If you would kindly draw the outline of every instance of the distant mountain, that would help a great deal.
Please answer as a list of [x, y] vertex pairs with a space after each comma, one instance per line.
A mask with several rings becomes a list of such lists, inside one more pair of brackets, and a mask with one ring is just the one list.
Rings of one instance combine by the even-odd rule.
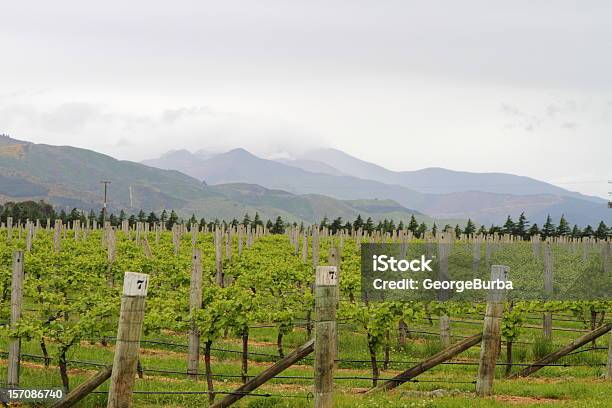
[[[117, 212], [121, 209], [130, 209], [130, 189], [133, 210], [158, 211], [165, 209], [176, 209], [184, 218], [194, 214], [198, 217], [226, 219], [241, 218], [248, 212], [252, 217], [257, 211], [263, 219], [273, 219], [280, 215], [285, 220], [310, 223], [320, 221], [323, 217], [353, 219], [359, 214], [376, 220], [387, 218], [407, 221], [411, 214], [416, 214], [418, 219], [430, 223], [431, 219], [408, 209], [390, 200], [344, 201], [320, 195], [297, 195], [285, 191], [268, 189], [257, 185], [242, 183], [207, 186], [199, 180], [175, 170], [164, 170], [128, 161], [121, 161], [93, 151], [66, 146], [56, 146], [36, 144], [0, 136], [0, 201], [37, 199], [44, 199], [59, 207], [66, 209], [78, 208], [86, 211], [100, 208], [102, 200], [102, 180], [110, 180], [109, 197], [110, 210]], [[165, 156], [170, 159], [188, 161], [192, 155], [185, 151], [175, 151]]]
[[368, 198], [391, 199], [408, 208], [438, 218], [471, 218], [481, 223], [502, 223], [509, 214], [516, 219], [522, 211], [534, 222], [542, 223], [548, 213], [556, 220], [564, 214], [571, 222], [581, 225], [594, 224], [602, 220], [610, 223], [612, 212], [607, 209], [604, 200], [565, 190], [550, 184], [526, 177], [500, 173], [478, 173], [460, 172], [436, 168], [402, 172], [394, 172], [377, 165], [360, 160], [338, 150], [322, 149], [305, 154], [294, 160], [285, 159], [274, 161], [260, 158], [243, 149], [235, 149], [222, 154], [194, 163], [195, 155], [179, 163], [174, 163], [165, 156], [145, 162], [161, 168], [173, 168], [184, 172], [209, 184], [228, 183], [250, 183], [287, 191], [297, 194], [320, 194], [344, 200], [354, 200]]
[[551, 194], [598, 202], [604, 201], [602, 199], [585, 195], [567, 190], [557, 186], [528, 177], [502, 173], [479, 173], [449, 170], [441, 168], [429, 168], [413, 171], [392, 171], [378, 165], [361, 160], [342, 151], [335, 149], [327, 148], [310, 151], [300, 156], [299, 160], [317, 161], [324, 165], [321, 169], [331, 167], [336, 171], [362, 178], [369, 179], [391, 184], [397, 184], [424, 193], [438, 194], [472, 191], [514, 195]]
[[235, 149], [202, 161], [195, 167], [191, 165], [193, 157], [179, 164], [175, 164], [173, 156], [170, 161], [166, 154], [158, 159], [145, 161], [146, 163], [161, 168], [173, 168], [186, 173], [210, 185], [226, 183], [247, 183], [258, 184], [273, 189], [279, 189], [298, 194], [321, 194], [344, 200], [365, 199], [390, 199], [410, 208], [420, 203], [423, 199], [423, 195], [401, 186], [384, 184], [376, 181], [362, 179], [355, 177], [311, 172], [279, 162], [260, 158], [243, 149]]

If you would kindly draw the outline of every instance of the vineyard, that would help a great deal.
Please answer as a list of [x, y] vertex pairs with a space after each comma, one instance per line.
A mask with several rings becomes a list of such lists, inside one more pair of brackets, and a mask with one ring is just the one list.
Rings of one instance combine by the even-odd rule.
[[[283, 234], [271, 234], [264, 228], [237, 227], [202, 230], [178, 224], [169, 232], [159, 225], [138, 224], [134, 227], [104, 228], [57, 223], [53, 226], [29, 222], [0, 228], [0, 347], [2, 371], [0, 383], [23, 389], [61, 389], [70, 394], [97, 375], [101, 379], [75, 406], [106, 407], [110, 388], [123, 380], [111, 376], [111, 366], [118, 363], [117, 353], [134, 353], [136, 378], [129, 396], [135, 407], [241, 406], [246, 407], [308, 407], [332, 397], [336, 407], [430, 407], [565, 406], [612, 407], [612, 300], [503, 301], [499, 303], [364, 301], [361, 295], [361, 243], [393, 242], [423, 247], [447, 261], [450, 269], [459, 265], [487, 277], [502, 270], [517, 274], [529, 269], [543, 277], [534, 286], [548, 288], [547, 275], [578, 276], [581, 271], [596, 268], [604, 277], [612, 273], [611, 242], [593, 239], [558, 239], [517, 241], [508, 236], [449, 237], [448, 232], [417, 239], [404, 230], [366, 235], [361, 231], [341, 231], [331, 235], [327, 229], [292, 227]], [[127, 271], [147, 275], [146, 299], [130, 309], [123, 279]], [[117, 334], [126, 324], [123, 312], [142, 316], [142, 332], [124, 329], [131, 341]], [[315, 281], [315, 275], [333, 271], [331, 282]], [[440, 241], [447, 239], [452, 244], [442, 252]], [[17, 286], [22, 301], [13, 300]]]

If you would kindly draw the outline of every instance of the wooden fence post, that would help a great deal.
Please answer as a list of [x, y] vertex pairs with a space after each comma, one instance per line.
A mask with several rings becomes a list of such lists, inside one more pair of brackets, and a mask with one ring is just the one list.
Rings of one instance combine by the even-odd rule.
[[[24, 253], [21, 251], [14, 251], [13, 257], [11, 291], [11, 305], [10, 326], [13, 330], [21, 317], [23, 284], [24, 276]], [[15, 388], [19, 386], [21, 338], [12, 338], [9, 345], [8, 366], [8, 370], [7, 381], [9, 388]]]
[[314, 224], [312, 228], [312, 259], [313, 267], [315, 267], [316, 268], [319, 264], [319, 229], [318, 225]]
[[221, 230], [219, 226], [215, 227], [214, 236], [215, 254], [216, 276], [216, 283], [221, 287], [225, 286], [224, 285], [222, 262], [221, 239], [222, 239]]
[[612, 330], [610, 331], [609, 340], [608, 350], [607, 369], [606, 378], [607, 380], [612, 381]]
[[10, 242], [12, 238], [12, 232], [13, 218], [11, 217], [7, 217], [7, 221], [6, 225], [7, 229], [7, 241]]
[[[476, 389], [476, 393], [480, 396], [485, 396], [492, 395], [493, 391], [493, 383], [495, 372], [496, 361], [500, 351], [501, 339], [501, 321], [504, 308], [505, 290], [499, 289], [492, 289], [489, 293], [489, 297], [486, 308], [482, 341], [481, 345], [479, 367]], [[509, 273], [509, 267], [501, 265], [491, 265], [491, 281], [506, 281]]]
[[[438, 244], [439, 277], [440, 281], [446, 281], [450, 280], [448, 273], [448, 260], [450, 252], [450, 239], [451, 241], [450, 233], [445, 232], [441, 234]], [[444, 314], [439, 316], [440, 339], [442, 344], [445, 348], [450, 346], [451, 342], [450, 327], [450, 321], [449, 316]]]
[[336, 323], [336, 309], [338, 300], [337, 293], [337, 269], [333, 266], [321, 266], [316, 268], [315, 289], [315, 341], [314, 360], [315, 381], [314, 404], [315, 408], [331, 408], [333, 404], [333, 374], [336, 355], [337, 330]]
[[145, 302], [148, 286], [148, 274], [126, 272], [124, 276], [123, 292], [113, 365], [110, 388], [109, 390], [107, 408], [128, 408], [132, 406], [132, 392], [135, 380], [142, 326], [145, 308]]
[[192, 259], [192, 266], [190, 284], [190, 305], [191, 325], [189, 333], [188, 356], [188, 372], [193, 379], [197, 380], [197, 376], [199, 364], [200, 338], [200, 335], [195, 322], [195, 315], [202, 305], [202, 276], [201, 253], [201, 249], [194, 249]]
[[[553, 259], [551, 247], [551, 243], [547, 241], [544, 247], [544, 289], [546, 297], [552, 296], [553, 290]], [[552, 312], [544, 312], [543, 319], [543, 327], [544, 337], [548, 339], [552, 338]]]

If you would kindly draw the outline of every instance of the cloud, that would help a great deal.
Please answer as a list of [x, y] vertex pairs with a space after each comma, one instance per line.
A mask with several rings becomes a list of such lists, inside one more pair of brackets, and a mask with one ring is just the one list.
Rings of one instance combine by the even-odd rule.
[[563, 129], [572, 131], [576, 130], [579, 126], [579, 124], [571, 122], [566, 122], [561, 125], [561, 126]]
[[509, 130], [515, 129], [519, 128], [530, 132], [537, 128], [540, 124], [541, 120], [538, 116], [526, 113], [517, 107], [513, 105], [506, 103], [501, 102], [501, 109], [502, 113], [510, 119], [510, 122], [505, 123], [503, 126], [504, 129]]

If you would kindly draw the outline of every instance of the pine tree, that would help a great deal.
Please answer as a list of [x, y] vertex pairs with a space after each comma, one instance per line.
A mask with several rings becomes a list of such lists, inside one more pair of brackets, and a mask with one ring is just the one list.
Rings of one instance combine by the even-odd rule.
[[363, 220], [360, 214], [359, 213], [353, 224], [353, 226], [355, 229], [356, 230], [363, 227], [364, 225], [364, 224]]
[[522, 212], [519, 217], [518, 221], [515, 225], [515, 227], [513, 233], [515, 236], [524, 237], [526, 234], [529, 223], [524, 213], [525, 212]]
[[388, 222], [386, 231], [390, 233], [394, 232], [396, 228], [394, 222], [392, 218], [389, 222]]
[[582, 236], [582, 232], [580, 228], [575, 224], [574, 225], [571, 234], [572, 237], [574, 238], [578, 238]]
[[96, 221], [96, 216], [93, 210], [94, 209], [91, 209], [88, 216], [88, 220], [92, 223]]
[[126, 214], [124, 210], [122, 209], [121, 208], [118, 219], [118, 224], [121, 225], [126, 218]]
[[433, 236], [436, 236], [437, 232], [437, 226], [435, 222], [434, 221], [432, 228], [432, 232]]
[[426, 224], [423, 221], [419, 226], [417, 230], [418, 236], [420, 238], [424, 238], [427, 228]]
[[136, 224], [137, 220], [135, 215], [133, 213], [128, 219], [129, 226], [134, 226]]
[[594, 231], [592, 227], [589, 225], [587, 225], [584, 229], [582, 235], [584, 237], [590, 237], [594, 235]]
[[270, 232], [274, 234], [283, 234], [285, 231], [285, 225], [281, 217], [282, 216], [277, 216], [276, 220], [272, 227], [271, 229], [270, 227]]
[[487, 233], [486, 227], [483, 225], [482, 224], [478, 231], [478, 235], [486, 235]]
[[161, 214], [160, 218], [160, 222], [164, 224], [166, 224], [166, 223], [168, 219], [167, 211], [164, 209]]
[[166, 229], [171, 230], [174, 225], [178, 222], [178, 217], [174, 210], [171, 210], [170, 216], [169, 216], [167, 221], [166, 222]]
[[192, 214], [192, 215], [188, 222], [189, 226], [190, 227], [192, 226], [190, 225], [197, 224], [197, 220], [195, 214]]
[[374, 231], [374, 226], [373, 221], [371, 217], [368, 217], [364, 225], [364, 230], [370, 234]]
[[602, 240], [607, 238], [609, 234], [608, 228], [605, 223], [601, 221], [598, 226], [597, 230], [595, 232], [595, 237]]
[[510, 216], [509, 214], [505, 223], [502, 228], [502, 232], [505, 234], [512, 234], [515, 228], [515, 225], [513, 221]]
[[266, 228], [269, 232], [274, 233], [274, 224], [268, 219], [265, 225]]
[[342, 228], [342, 219], [343, 218], [339, 217], [335, 219], [330, 226], [330, 231], [335, 234], [338, 231]]
[[138, 222], [145, 222], [146, 220], [146, 216], [145, 212], [141, 209], [138, 214]]
[[569, 234], [570, 233], [570, 229], [569, 224], [566, 220], [563, 214], [560, 219], [559, 224], [557, 228], [557, 234], [560, 236], [564, 236]]
[[415, 236], [416, 235], [418, 227], [419, 224], [417, 222], [413, 214], [411, 217], [408, 226], [408, 230], [412, 232]]
[[199, 226], [200, 230], [202, 230], [206, 228], [207, 223], [205, 219], [206, 218], [201, 218], [199, 222]]
[[324, 216], [323, 220], [321, 221], [320, 226], [322, 228], [330, 226], [327, 224], [329, 224], [329, 220], [327, 216]]
[[150, 212], [147, 218], [146, 222], [151, 226], [155, 225], [159, 220], [155, 212]]
[[403, 221], [401, 219], [400, 221], [397, 228], [399, 232], [400, 231], [403, 230], [405, 226], [404, 225]]
[[246, 227], [250, 225], [251, 223], [251, 221], [248, 212], [244, 215], [244, 217], [242, 223], [243, 226]]
[[[343, 227], [346, 232], [351, 233], [353, 231], [353, 227], [349, 220], [347, 221]], [[302, 226], [301, 231], [303, 228], [303, 223]]]
[[461, 228], [460, 228], [459, 224], [457, 224], [454, 230], [455, 235], [458, 239], [461, 236], [462, 232]]
[[545, 224], [543, 225], [542, 232], [542, 236], [545, 238], [550, 236], [554, 236], [555, 230], [556, 230], [555, 226], [552, 222], [550, 215], [548, 215]]
[[117, 219], [113, 212], [111, 213], [108, 219], [108, 222], [109, 220], [111, 226], [116, 226], [117, 224]]
[[530, 228], [528, 232], [528, 233], [530, 237], [535, 235], [539, 235], [541, 232], [538, 227], [537, 223], [534, 223]]
[[263, 226], [263, 222], [262, 222], [258, 213], [257, 211], [253, 219], [252, 226], [256, 227], [257, 226]]
[[476, 231], [476, 227], [474, 223], [473, 223], [471, 219], [468, 219], [466, 226], [464, 230], [464, 233], [468, 235], [473, 235]]

